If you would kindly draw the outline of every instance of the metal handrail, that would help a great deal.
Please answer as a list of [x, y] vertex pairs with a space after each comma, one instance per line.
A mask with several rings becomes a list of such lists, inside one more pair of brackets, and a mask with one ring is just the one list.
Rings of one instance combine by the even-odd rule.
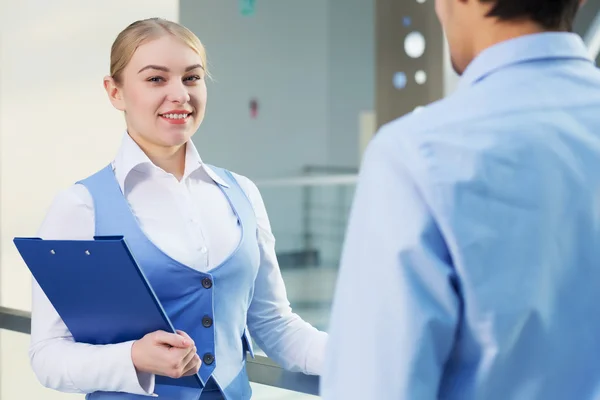
[[[256, 355], [255, 359], [247, 359], [246, 366], [248, 375], [251, 382], [270, 386], [291, 391], [314, 395], [318, 395], [319, 379], [317, 376], [311, 376], [300, 373], [286, 371], [267, 357]], [[0, 306], [0, 329], [29, 334], [31, 333], [31, 312], [3, 307]]]

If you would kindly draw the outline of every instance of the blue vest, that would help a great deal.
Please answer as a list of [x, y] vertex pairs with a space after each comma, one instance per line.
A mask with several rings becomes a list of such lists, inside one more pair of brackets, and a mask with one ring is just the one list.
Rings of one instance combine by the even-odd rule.
[[[194, 388], [168, 385], [170, 378], [156, 376], [155, 393], [163, 400], [207, 400], [218, 399], [237, 400], [250, 399], [252, 393], [245, 368], [246, 352], [253, 354], [246, 323], [247, 311], [253, 295], [254, 283], [259, 267], [260, 257], [256, 234], [257, 226], [254, 211], [248, 198], [229, 171], [213, 167], [215, 171], [230, 187], [219, 186], [237, 218], [242, 231], [240, 243], [234, 251], [223, 263], [206, 273], [200, 272], [169, 257], [150, 241], [141, 229], [122, 192], [110, 165], [81, 182], [89, 190], [94, 202], [96, 236], [123, 235], [133, 254], [149, 281], [176, 329], [183, 330], [193, 338], [202, 363], [199, 373], [204, 386], [202, 390]], [[149, 397], [123, 393], [96, 392], [87, 395], [86, 399], [95, 400], [116, 399], [120, 400], [147, 399]]]

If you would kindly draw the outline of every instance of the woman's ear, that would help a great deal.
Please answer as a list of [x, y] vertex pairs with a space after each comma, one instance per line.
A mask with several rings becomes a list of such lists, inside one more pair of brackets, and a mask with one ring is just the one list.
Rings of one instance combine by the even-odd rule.
[[115, 81], [113, 77], [109, 76], [106, 76], [103, 81], [104, 87], [111, 102], [113, 106], [117, 109], [121, 111], [125, 111], [124, 101], [123, 100], [122, 91]]

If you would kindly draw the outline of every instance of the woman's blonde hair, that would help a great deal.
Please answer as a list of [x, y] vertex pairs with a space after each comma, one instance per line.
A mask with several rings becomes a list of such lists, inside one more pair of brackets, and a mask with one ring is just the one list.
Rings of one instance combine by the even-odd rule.
[[121, 83], [121, 74], [133, 56], [138, 47], [145, 42], [156, 39], [169, 33], [182, 41], [198, 54], [201, 58], [206, 75], [208, 76], [208, 70], [206, 60], [206, 52], [204, 46], [195, 34], [187, 28], [177, 23], [159, 18], [150, 18], [134, 22], [124, 29], [116, 38], [111, 48], [110, 65], [110, 74], [117, 84]]

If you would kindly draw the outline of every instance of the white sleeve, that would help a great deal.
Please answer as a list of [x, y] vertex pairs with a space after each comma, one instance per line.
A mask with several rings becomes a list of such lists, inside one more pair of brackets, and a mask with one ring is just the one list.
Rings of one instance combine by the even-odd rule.
[[328, 336], [325, 332], [319, 331], [293, 312], [287, 297], [286, 290], [277, 259], [275, 249], [275, 239], [272, 233], [268, 215], [261, 195], [255, 184], [246, 177], [234, 174], [253, 206], [256, 216], [258, 227], [258, 241], [260, 253], [260, 263], [259, 270], [255, 283], [255, 289], [248, 313], [248, 326], [252, 336], [269, 357], [286, 369], [316, 375], [320, 375], [323, 370], [325, 350]]
[[[87, 393], [99, 391], [125, 392], [149, 396], [154, 390], [154, 375], [137, 372], [131, 358], [132, 341], [113, 345], [92, 345], [75, 342], [70, 332], [34, 278], [32, 288], [32, 314], [31, 339], [29, 354], [31, 366], [40, 383], [46, 387], [64, 392]], [[95, 222], [92, 197], [83, 185], [75, 185], [61, 193], [55, 198], [38, 233], [40, 238], [55, 240], [88, 240], [94, 238]]]

